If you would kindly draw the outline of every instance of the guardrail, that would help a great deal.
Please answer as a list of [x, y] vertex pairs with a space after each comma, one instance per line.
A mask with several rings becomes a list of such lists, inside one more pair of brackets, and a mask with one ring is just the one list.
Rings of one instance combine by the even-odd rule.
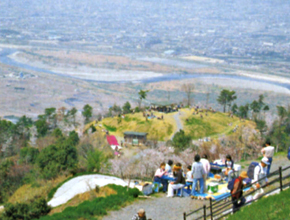
[[[197, 220], [201, 219], [208, 220], [206, 219], [216, 220], [221, 219], [232, 213], [232, 206], [233, 202], [231, 198], [231, 195], [227, 196], [226, 196], [218, 201], [213, 201], [210, 197], [209, 201], [209, 205], [205, 205], [202, 207], [188, 213], [184, 212], [183, 215], [183, 219], [186, 220], [189, 218], [186, 218], [195, 214], [194, 219]], [[282, 175], [284, 171], [290, 169], [290, 166], [283, 168], [281, 167], [277, 170], [271, 173], [266, 177], [259, 179], [259, 182], [264, 179], [267, 178], [269, 179], [278, 176], [278, 177], [273, 179], [259, 188], [254, 190], [250, 190], [245, 192], [246, 196], [248, 196], [255, 193], [262, 188], [262, 189], [267, 188], [265, 187], [270, 188], [269, 186], [279, 183], [279, 186], [266, 192], [262, 194], [256, 199], [246, 202], [243, 206], [249, 205], [253, 202], [258, 200], [267, 195], [269, 195], [275, 192], [276, 191], [283, 191], [283, 189], [288, 187], [290, 186], [290, 182], [283, 184], [283, 180], [290, 178], [290, 174], [286, 175]], [[251, 187], [251, 186], [257, 184], [255, 183], [252, 184], [248, 185], [247, 184], [246, 188]], [[239, 193], [241, 191], [239, 191], [235, 193]]]

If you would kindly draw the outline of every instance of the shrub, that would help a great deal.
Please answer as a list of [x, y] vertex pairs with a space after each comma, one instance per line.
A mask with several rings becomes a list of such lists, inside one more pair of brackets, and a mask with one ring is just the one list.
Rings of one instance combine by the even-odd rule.
[[140, 194], [141, 196], [141, 192], [136, 188], [132, 188], [134, 189], [129, 189], [129, 190], [128, 194], [134, 198], [137, 198]]
[[137, 106], [136, 108], [135, 106], [135, 111], [136, 113], [140, 112], [140, 108]]
[[100, 191], [100, 187], [97, 185], [96, 184], [95, 191], [97, 193], [101, 192]]
[[97, 129], [96, 129], [94, 125], [92, 125], [90, 126], [91, 132], [92, 133], [96, 132]]
[[78, 161], [77, 156], [77, 152], [75, 147], [71, 145], [72, 140], [68, 139], [59, 139], [57, 145], [51, 145], [43, 149], [37, 158], [36, 162], [39, 167], [40, 167], [41, 171], [42, 174], [45, 179], [50, 179], [56, 177], [60, 171], [65, 170], [72, 169], [77, 166]]
[[97, 149], [93, 150], [95, 151], [90, 151], [88, 152], [87, 161], [87, 170], [90, 171], [100, 172], [101, 168], [109, 166], [108, 165], [108, 158], [104, 155], [103, 151], [101, 151]]
[[103, 124], [106, 129], [111, 132], [116, 132], [117, 130], [118, 129], [114, 126], [110, 126], [105, 124]]
[[5, 207], [5, 211], [3, 214], [1, 219], [6, 220], [14, 220], [23, 219], [28, 220], [38, 218], [47, 214], [50, 212], [51, 208], [47, 205], [47, 202], [44, 198], [40, 198], [27, 204], [28, 203], [22, 203], [12, 204], [8, 203]]
[[184, 131], [182, 130], [181, 130], [175, 134], [172, 140], [172, 144], [175, 148], [179, 150], [183, 150], [189, 146], [191, 140], [190, 136], [186, 135]]
[[23, 147], [20, 151], [20, 160], [21, 164], [22, 162], [34, 164], [36, 161], [36, 159], [39, 153], [39, 150], [35, 148], [29, 147]]

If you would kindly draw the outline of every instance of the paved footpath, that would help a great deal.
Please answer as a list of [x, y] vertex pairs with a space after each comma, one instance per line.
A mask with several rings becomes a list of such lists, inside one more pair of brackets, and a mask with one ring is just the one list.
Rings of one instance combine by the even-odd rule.
[[[108, 215], [103, 217], [103, 220], [128, 220], [132, 219], [133, 215], [136, 214], [139, 209], [143, 208], [146, 212], [147, 219], [150, 218], [153, 220], [183, 220], [183, 212], [189, 212], [203, 206], [204, 204], [208, 205], [209, 202], [207, 200], [203, 201], [197, 200], [193, 200], [189, 197], [185, 197], [179, 198], [181, 197], [166, 198], [166, 194], [162, 194], [160, 198], [153, 197], [136, 202], [133, 204], [125, 207], [117, 211], [111, 211]], [[188, 217], [188, 220], [195, 219], [193, 214], [192, 216]]]
[[[158, 198], [154, 197], [138, 201], [131, 205], [125, 207], [117, 211], [113, 211], [104, 216], [103, 220], [130, 220], [135, 213], [141, 208], [145, 209], [147, 218], [151, 218], [153, 220], [183, 220], [183, 212], [189, 212], [201, 207], [205, 204], [208, 205], [209, 201], [192, 200], [190, 197], [186, 197], [180, 198], [181, 197], [167, 198], [165, 193], [160, 195], [162, 196]], [[285, 167], [290, 166], [290, 162], [285, 156], [281, 156], [277, 157], [274, 156], [271, 172], [277, 170], [279, 166]], [[191, 220], [195, 219], [195, 215], [191, 215], [187, 219]], [[247, 170], [246, 166], [243, 170]]]
[[172, 134], [171, 139], [173, 139], [175, 133], [179, 132], [182, 128], [183, 130], [183, 125], [180, 119], [180, 117], [182, 113], [183, 112], [178, 112], [173, 115], [173, 116], [176, 122], [177, 128], [173, 135]]

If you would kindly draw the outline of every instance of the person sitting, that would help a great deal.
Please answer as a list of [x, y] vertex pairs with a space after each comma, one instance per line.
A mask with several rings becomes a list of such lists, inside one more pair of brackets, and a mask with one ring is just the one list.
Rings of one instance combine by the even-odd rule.
[[174, 195], [174, 190], [182, 188], [185, 184], [185, 180], [183, 176], [182, 164], [178, 163], [173, 167], [174, 177], [175, 175], [176, 179], [174, 182], [170, 182], [169, 186], [168, 187], [168, 193], [167, 197], [173, 197]]
[[192, 182], [193, 184], [193, 179], [191, 169], [192, 168], [190, 164], [187, 168], [186, 179], [186, 183], [185, 184], [189, 190], [190, 188], [191, 190]]
[[169, 159], [167, 165], [166, 163], [165, 169], [167, 172], [168, 173], [172, 173], [172, 169], [171, 166], [173, 165], [173, 161]]
[[224, 174], [224, 175], [228, 177], [228, 182], [230, 182], [234, 174], [234, 162], [229, 154], [228, 156], [227, 154], [225, 164], [226, 168], [223, 170]]
[[154, 176], [154, 180], [152, 181], [159, 183], [161, 183], [163, 186], [163, 191], [164, 193], [167, 192], [168, 182], [168, 180], [173, 181], [176, 179], [174, 178], [172, 178], [167, 175], [168, 174], [166, 170], [165, 169], [165, 164], [164, 162], [160, 164], [160, 168], [157, 169]]
[[147, 218], [146, 217], [145, 210], [144, 209], [140, 209], [137, 213], [138, 214], [135, 214], [132, 218], [132, 220], [146, 220]]

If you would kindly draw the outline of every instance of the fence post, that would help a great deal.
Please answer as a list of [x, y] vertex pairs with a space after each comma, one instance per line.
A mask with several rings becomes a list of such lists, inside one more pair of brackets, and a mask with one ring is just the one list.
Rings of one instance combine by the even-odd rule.
[[186, 212], [184, 212], [183, 215], [183, 219], [186, 220]]
[[280, 165], [279, 169], [279, 173], [280, 185], [280, 191], [283, 191], [283, 187], [282, 178], [282, 168]]
[[204, 212], [204, 220], [206, 220], [206, 205], [203, 206]]
[[210, 210], [211, 220], [213, 220], [213, 216], [212, 205], [212, 198], [210, 198]]

